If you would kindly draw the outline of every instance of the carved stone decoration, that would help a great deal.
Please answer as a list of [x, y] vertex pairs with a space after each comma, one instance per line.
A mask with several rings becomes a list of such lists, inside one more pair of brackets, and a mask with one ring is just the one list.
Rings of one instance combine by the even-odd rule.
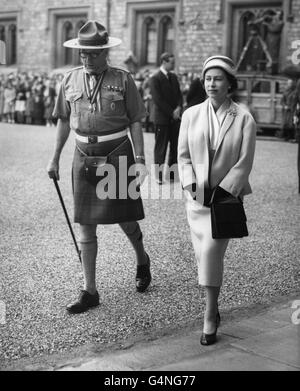
[[203, 27], [201, 14], [198, 12], [195, 16], [194, 18], [189, 21], [188, 25], [193, 26], [194, 29], [200, 31], [198, 30], [202, 30], [204, 29]]
[[281, 10], [276, 12], [273, 16], [266, 15], [264, 18], [263, 25], [266, 26], [267, 32], [266, 31], [265, 41], [267, 45], [268, 50], [272, 59], [273, 72], [277, 74], [278, 68], [278, 61], [280, 49], [281, 35], [284, 23], [283, 20], [283, 13]]
[[239, 22], [239, 33], [240, 41], [239, 46], [238, 69], [251, 72], [266, 71], [270, 73], [278, 73], [278, 59], [280, 55], [280, 49], [281, 35], [284, 24], [283, 19], [283, 12], [281, 9], [259, 8], [254, 9], [249, 8], [246, 12], [239, 10], [238, 14]]

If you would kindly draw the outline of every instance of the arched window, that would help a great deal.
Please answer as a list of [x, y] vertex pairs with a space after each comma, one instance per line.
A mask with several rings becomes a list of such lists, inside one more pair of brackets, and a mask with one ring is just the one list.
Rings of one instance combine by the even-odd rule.
[[86, 16], [78, 14], [80, 15], [72, 15], [68, 16], [62, 15], [57, 16], [55, 21], [56, 23], [54, 26], [55, 32], [54, 36], [55, 44], [55, 58], [53, 62], [53, 67], [74, 66], [81, 64], [78, 52], [78, 50], [72, 50], [74, 49], [64, 47], [63, 44], [65, 41], [76, 38], [79, 30], [86, 22]]
[[8, 20], [4, 20], [0, 22], [0, 40], [4, 41], [6, 48], [6, 63], [7, 65], [11, 65], [16, 64], [17, 60], [17, 28], [15, 20], [9, 19]]
[[[63, 41], [63, 42], [70, 39], [74, 38], [73, 29], [72, 23], [71, 23], [68, 21], [64, 23], [62, 31]], [[63, 59], [64, 65], [72, 65], [72, 49], [64, 47], [64, 61]]]
[[5, 41], [5, 27], [2, 25], [0, 25], [0, 40]]
[[173, 21], [170, 16], [165, 16], [161, 19], [160, 23], [159, 34], [160, 43], [159, 41], [159, 51], [158, 55], [160, 56], [162, 53], [167, 52], [173, 53], [174, 49], [174, 30]]
[[[78, 50], [73, 50], [73, 64], [78, 65], [82, 64], [80, 59]], [[76, 23], [75, 28], [75, 35], [73, 36], [77, 36], [78, 32], [80, 29], [85, 23], [85, 21], [84, 20], [80, 20]]]
[[75, 33], [77, 36], [77, 34], [80, 29], [85, 23], [85, 22], [84, 20], [80, 20], [80, 21], [76, 23]]
[[266, 61], [266, 56], [264, 50], [264, 45], [262, 41], [264, 27], [262, 23], [262, 18], [260, 14], [255, 14], [250, 11], [248, 11], [241, 15], [239, 30], [238, 65], [238, 69], [241, 71], [247, 71], [252, 72], [262, 70]]
[[[277, 2], [271, 0], [267, 2], [261, 2], [261, 4], [257, 1], [252, 5], [250, 1], [239, 5], [237, 4], [229, 8], [228, 18], [230, 21], [227, 32], [226, 40], [226, 51], [233, 59], [237, 63], [237, 67], [239, 71], [250, 73], [269, 72], [275, 73], [278, 71], [282, 56], [280, 54], [281, 46], [281, 37], [284, 24], [283, 5], [283, 1]], [[234, 0], [227, 0], [231, 3], [239, 3]]]
[[162, 53], [167, 51], [173, 53], [175, 49], [175, 38], [174, 19], [175, 13], [172, 11], [162, 11], [160, 12], [139, 12], [136, 21], [136, 39], [135, 39], [133, 52], [136, 53], [138, 60], [140, 66], [151, 65], [157, 66], [160, 62], [160, 56]]
[[9, 27], [10, 47], [10, 64], [16, 64], [17, 59], [16, 56], [16, 26], [15, 24], [11, 24]]
[[239, 36], [238, 47], [238, 51], [240, 55], [242, 51], [246, 44], [249, 37], [249, 22], [254, 21], [255, 17], [253, 13], [248, 11], [241, 15], [240, 21], [239, 32], [238, 38]]
[[157, 48], [157, 29], [155, 20], [151, 17], [147, 17], [144, 21], [143, 23], [142, 32], [142, 42], [144, 43], [141, 47], [142, 52], [141, 53], [141, 63], [144, 64], [156, 64]]

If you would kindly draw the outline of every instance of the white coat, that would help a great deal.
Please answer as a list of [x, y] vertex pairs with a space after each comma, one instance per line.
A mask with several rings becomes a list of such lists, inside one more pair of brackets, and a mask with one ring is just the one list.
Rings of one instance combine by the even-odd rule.
[[208, 107], [209, 100], [208, 99], [202, 103], [191, 107], [183, 113], [180, 130], [178, 145], [178, 164], [180, 180], [183, 188], [193, 183], [197, 183], [200, 189], [209, 186], [213, 188], [218, 185], [234, 196], [242, 196], [252, 192], [249, 182], [249, 175], [251, 171], [253, 163], [257, 128], [254, 120], [250, 113], [239, 105], [232, 101], [231, 102], [224, 121], [221, 127], [217, 145], [211, 165], [210, 175], [209, 172], [209, 140]]

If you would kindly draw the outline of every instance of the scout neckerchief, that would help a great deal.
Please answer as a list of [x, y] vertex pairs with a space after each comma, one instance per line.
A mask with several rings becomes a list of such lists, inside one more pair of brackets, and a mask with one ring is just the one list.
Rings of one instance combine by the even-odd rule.
[[86, 94], [90, 103], [89, 106], [89, 110], [90, 108], [91, 112], [95, 112], [97, 107], [97, 96], [99, 92], [100, 94], [99, 101], [100, 111], [101, 109], [101, 85], [103, 80], [104, 74], [106, 70], [104, 70], [101, 75], [98, 79], [93, 89], [91, 89], [88, 79], [88, 75], [85, 71], [83, 75], [84, 81], [84, 86]]

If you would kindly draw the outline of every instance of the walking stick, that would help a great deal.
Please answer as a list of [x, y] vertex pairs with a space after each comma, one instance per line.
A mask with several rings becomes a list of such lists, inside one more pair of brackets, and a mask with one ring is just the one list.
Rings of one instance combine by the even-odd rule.
[[67, 221], [75, 246], [79, 259], [80, 263], [82, 263], [81, 256], [81, 251], [80, 251], [76, 241], [76, 239], [71, 225], [67, 211], [62, 197], [58, 183], [56, 178], [53, 178], [54, 184], [56, 188], [61, 204]]

